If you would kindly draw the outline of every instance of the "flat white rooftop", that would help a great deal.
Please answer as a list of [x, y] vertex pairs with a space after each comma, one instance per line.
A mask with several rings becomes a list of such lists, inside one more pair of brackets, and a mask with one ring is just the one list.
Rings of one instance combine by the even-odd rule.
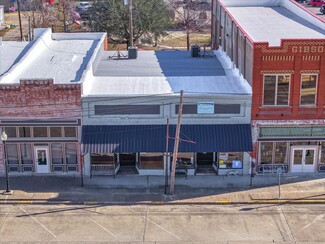
[[281, 39], [325, 39], [325, 30], [314, 25], [285, 8], [281, 6], [233, 6], [233, 5], [226, 8], [244, 30], [251, 38], [255, 42], [269, 42], [270, 46], [280, 46], [281, 42]]
[[86, 77], [83, 89], [83, 96], [125, 96], [142, 95], [169, 94], [178, 93], [182, 90], [187, 93], [198, 94], [231, 95], [251, 95], [251, 87], [232, 67], [226, 60], [221, 51], [212, 52], [206, 53], [214, 57], [191, 57], [191, 53], [187, 51], [168, 50], [170, 51], [139, 51], [137, 59], [118, 58], [114, 57], [115, 52], [107, 52], [103, 53], [98, 65], [94, 70], [94, 75], [91, 77]]
[[[0, 77], [0, 83], [18, 83], [23, 79], [39, 80], [53, 79], [55, 83], [62, 83], [81, 82], [83, 75], [87, 68], [88, 64], [104, 34], [92, 33], [81, 34], [51, 33], [51, 29], [40, 29], [35, 40], [29, 43], [24, 50], [20, 47], [22, 44], [18, 42], [9, 43], [3, 42], [2, 46], [3, 48], [0, 59], [5, 65], [1, 68], [2, 74]], [[12, 48], [16, 45], [21, 48]], [[6, 50], [6, 46], [11, 48]]]
[[6, 41], [2, 41], [0, 45], [0, 77], [6, 72], [15, 64], [19, 61], [20, 57], [25, 54], [24, 49], [27, 50], [26, 46], [28, 45], [28, 42], [24, 42]]

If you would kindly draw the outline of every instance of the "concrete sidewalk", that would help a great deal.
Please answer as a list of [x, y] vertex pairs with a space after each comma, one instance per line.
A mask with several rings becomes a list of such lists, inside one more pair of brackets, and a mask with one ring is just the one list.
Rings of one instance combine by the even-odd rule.
[[[0, 204], [92, 204], [259, 204], [266, 203], [270, 204], [287, 203], [325, 203], [325, 174], [317, 173], [311, 173], [307, 174], [286, 174], [281, 176], [281, 184], [279, 188], [278, 175], [259, 175], [252, 178], [252, 186], [250, 186], [251, 177], [247, 176], [217, 176], [213, 175], [199, 176], [189, 176], [187, 179], [182, 176], [176, 176], [175, 190], [173, 195], [165, 194], [165, 177], [161, 176], [118, 175], [114, 178], [110, 176], [94, 177], [93, 178], [85, 177], [83, 179], [84, 186], [81, 186], [81, 178], [78, 176], [55, 176], [51, 175], [43, 176], [10, 176], [10, 188], [12, 191], [12, 195], [0, 195]], [[5, 188], [5, 177], [0, 178], [0, 192], [3, 192]]]

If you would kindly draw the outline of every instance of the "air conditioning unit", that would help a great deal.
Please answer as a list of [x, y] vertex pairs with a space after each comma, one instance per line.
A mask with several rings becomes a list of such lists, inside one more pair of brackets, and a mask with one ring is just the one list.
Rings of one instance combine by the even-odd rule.
[[137, 59], [137, 47], [128, 47], [128, 59]]
[[193, 45], [191, 48], [191, 56], [194, 57], [199, 57], [200, 49], [200, 47], [196, 45]]

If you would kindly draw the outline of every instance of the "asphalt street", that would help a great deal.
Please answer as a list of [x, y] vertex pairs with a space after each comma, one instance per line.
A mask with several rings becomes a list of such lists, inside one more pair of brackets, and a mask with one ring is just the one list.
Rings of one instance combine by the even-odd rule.
[[166, 243], [290, 243], [325, 243], [325, 222], [324, 205], [230, 205], [225, 206], [209, 205], [151, 206], [136, 205], [122, 206], [87, 206], [77, 205], [73, 206], [49, 205], [3, 205], [0, 209], [0, 243], [13, 242], [33, 243], [37, 242], [46, 243], [50, 242], [79, 243]]

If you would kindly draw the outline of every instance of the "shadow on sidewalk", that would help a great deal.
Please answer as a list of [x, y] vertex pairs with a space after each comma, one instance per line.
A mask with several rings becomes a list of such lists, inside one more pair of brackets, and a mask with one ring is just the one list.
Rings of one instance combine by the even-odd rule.
[[[132, 185], [131, 178], [127, 178], [128, 176], [114, 178], [96, 177], [87, 180], [87, 184], [82, 187], [80, 176], [51, 176], [10, 176], [10, 189], [14, 191], [13, 195], [6, 198], [0, 194], [0, 201], [10, 200], [28, 200], [51, 203], [63, 202], [70, 203], [100, 202], [104, 203], [129, 204], [140, 204], [150, 202], [161, 201], [165, 203], [174, 202], [194, 202], [198, 203], [211, 202], [218, 200], [226, 199], [239, 202], [242, 201], [262, 199], [262, 200], [275, 199], [278, 185], [277, 176], [258, 176], [253, 179], [253, 185], [249, 186], [250, 178], [245, 176], [234, 176], [228, 177], [216, 176], [210, 177], [198, 176], [194, 176], [188, 179], [176, 177], [176, 182], [174, 195], [165, 194], [164, 177], [154, 177], [149, 183], [145, 184]], [[285, 196], [287, 191], [292, 193], [293, 197], [281, 199], [289, 201], [307, 199], [325, 199], [325, 194], [320, 193], [325, 190], [325, 179], [323, 174], [298, 175], [297, 176], [289, 175], [283, 176], [281, 187]], [[5, 189], [5, 179], [3, 176], [0, 180], [0, 189]], [[140, 179], [145, 182], [146, 177]], [[253, 199], [252, 195], [258, 196]]]

